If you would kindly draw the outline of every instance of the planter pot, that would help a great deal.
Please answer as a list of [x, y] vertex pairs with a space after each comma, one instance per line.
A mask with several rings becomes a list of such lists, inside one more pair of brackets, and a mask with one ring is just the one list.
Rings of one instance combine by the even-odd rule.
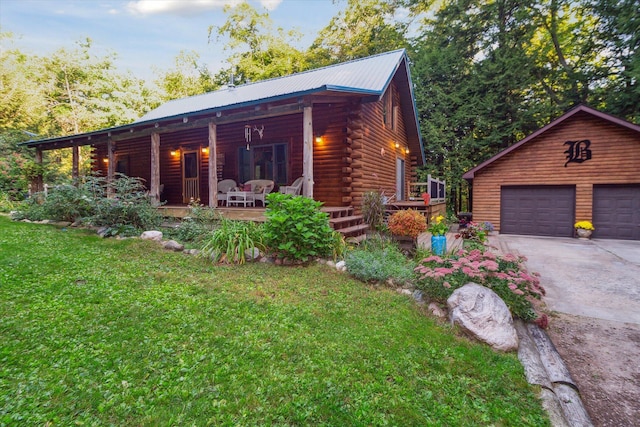
[[403, 236], [393, 235], [393, 240], [397, 243], [399, 247], [402, 251], [406, 251], [413, 254], [415, 251], [417, 244], [416, 239], [408, 236]]
[[432, 252], [436, 255], [444, 255], [446, 251], [446, 236], [442, 235], [438, 235], [436, 236], [431, 236], [431, 248]]
[[576, 231], [578, 238], [586, 240], [590, 239], [592, 234], [592, 230], [577, 228]]

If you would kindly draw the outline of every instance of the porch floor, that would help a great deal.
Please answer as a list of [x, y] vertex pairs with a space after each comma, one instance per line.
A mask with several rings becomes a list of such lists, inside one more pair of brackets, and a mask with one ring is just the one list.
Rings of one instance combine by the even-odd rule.
[[[266, 217], [264, 216], [265, 208], [261, 207], [225, 207], [227, 206], [215, 208], [220, 212], [223, 217], [234, 220], [240, 220], [260, 222], [266, 221]], [[163, 216], [171, 218], [183, 218], [189, 216], [191, 211], [189, 207], [185, 205], [164, 205], [157, 208]]]

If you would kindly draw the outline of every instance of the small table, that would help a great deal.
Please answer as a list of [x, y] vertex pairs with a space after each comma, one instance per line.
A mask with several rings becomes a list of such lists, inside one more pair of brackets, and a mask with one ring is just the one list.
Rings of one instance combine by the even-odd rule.
[[244, 207], [251, 206], [255, 206], [255, 202], [254, 193], [249, 191], [229, 191], [227, 194], [227, 205], [229, 206], [233, 205], [238, 207], [241, 203]]

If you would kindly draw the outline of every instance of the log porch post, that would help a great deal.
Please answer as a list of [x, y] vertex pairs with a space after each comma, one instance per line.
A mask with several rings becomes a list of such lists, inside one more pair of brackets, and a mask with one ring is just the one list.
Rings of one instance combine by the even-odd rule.
[[[40, 167], [36, 176], [32, 177], [31, 188], [32, 193], [44, 191], [42, 169], [41, 171]], [[38, 166], [42, 166], [43, 162], [43, 152], [41, 148], [36, 148], [35, 157], [35, 162]]]
[[73, 145], [72, 150], [72, 179], [73, 185], [78, 185], [79, 173], [79, 165], [80, 159], [79, 146], [77, 145]]
[[159, 192], [160, 182], [160, 134], [156, 132], [151, 134], [151, 163], [150, 196], [158, 203], [160, 196]]
[[217, 124], [211, 121], [208, 126], [208, 147], [209, 151], [208, 166], [208, 177], [209, 199], [209, 207], [217, 207], [218, 203], [217, 196], [218, 189], [217, 188]]
[[115, 169], [115, 149], [112, 138], [110, 136], [107, 141], [107, 160], [108, 158], [107, 167], [107, 185], [108, 183], [107, 192], [107, 197], [111, 197], [113, 194], [113, 190], [110, 184], [113, 182]]
[[312, 111], [312, 106], [305, 106], [303, 110], [303, 138], [304, 142], [303, 149], [303, 175], [304, 179], [303, 194], [305, 197], [313, 198], [313, 187], [314, 183], [313, 170], [313, 145], [314, 141], [313, 134]]

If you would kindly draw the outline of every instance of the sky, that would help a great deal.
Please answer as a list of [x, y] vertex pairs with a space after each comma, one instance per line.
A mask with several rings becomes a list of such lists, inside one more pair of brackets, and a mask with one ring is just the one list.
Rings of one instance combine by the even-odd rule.
[[[222, 68], [224, 59], [230, 55], [223, 50], [223, 42], [208, 42], [208, 30], [210, 25], [219, 26], [225, 22], [224, 6], [238, 4], [242, 0], [0, 0], [0, 33], [13, 33], [13, 42], [9, 46], [3, 39], [1, 49], [12, 47], [20, 49], [24, 53], [45, 56], [63, 47], [71, 51], [76, 47], [75, 42], [88, 38], [92, 40], [92, 52], [101, 56], [114, 51], [118, 57], [116, 64], [120, 71], [130, 70], [135, 76], [149, 81], [155, 79], [154, 69], [166, 70], [173, 67], [175, 58], [182, 50], [195, 51], [200, 55], [200, 61], [205, 64], [214, 72]], [[296, 29], [304, 35], [296, 47], [303, 49], [309, 47], [319, 31], [327, 25], [333, 16], [346, 7], [346, 0], [337, 1], [327, 0], [247, 0], [260, 13], [267, 11], [276, 28], [281, 27], [286, 30]]]

